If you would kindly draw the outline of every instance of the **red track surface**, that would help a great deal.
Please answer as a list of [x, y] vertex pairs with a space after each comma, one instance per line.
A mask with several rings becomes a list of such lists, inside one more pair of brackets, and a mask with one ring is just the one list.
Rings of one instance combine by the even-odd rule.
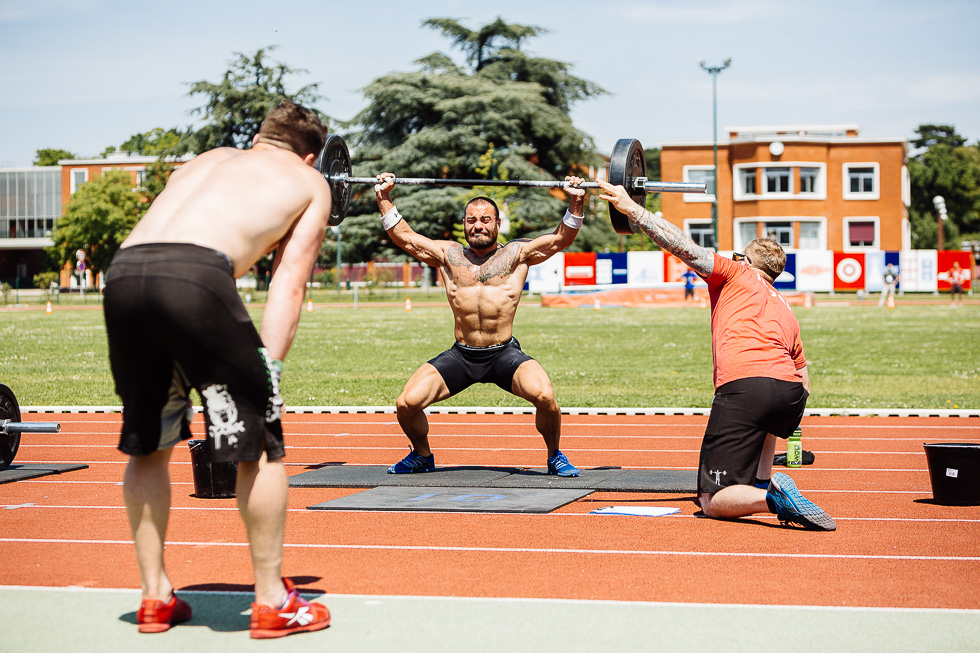
[[[922, 442], [980, 442], [980, 418], [868, 418], [812, 417], [804, 419], [804, 448], [816, 454], [816, 465], [789, 471], [804, 493], [838, 520], [835, 533], [804, 532], [780, 527], [771, 514], [731, 523], [700, 518], [690, 495], [598, 492], [547, 515], [308, 511], [305, 507], [360, 490], [291, 488], [284, 569], [309, 591], [359, 594], [569, 598], [642, 601], [980, 609], [980, 508], [934, 505]], [[112, 414], [24, 414], [24, 420], [61, 422], [60, 435], [24, 435], [16, 463], [84, 462], [89, 469], [0, 486], [0, 585], [110, 587], [137, 588], [140, 581], [120, 493], [125, 458], [115, 449], [120, 417]], [[174, 487], [167, 564], [178, 588], [247, 587], [251, 581], [245, 537], [233, 500], [194, 499], [189, 452], [180, 445], [171, 468]], [[564, 416], [562, 448], [579, 467], [695, 469], [706, 416]], [[289, 414], [286, 419], [288, 473], [297, 474], [324, 463], [389, 464], [403, 457], [408, 445], [391, 414]], [[531, 415], [432, 415], [432, 442], [438, 464], [543, 467], [545, 454]], [[593, 508], [630, 504], [680, 507], [682, 514], [658, 518], [589, 515]], [[202, 419], [196, 418], [193, 431], [202, 433]]]

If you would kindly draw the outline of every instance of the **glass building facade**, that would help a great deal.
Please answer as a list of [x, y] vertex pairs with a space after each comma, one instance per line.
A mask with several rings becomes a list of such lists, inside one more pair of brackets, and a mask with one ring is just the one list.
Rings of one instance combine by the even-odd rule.
[[[62, 215], [61, 167], [35, 167], [33, 168], [0, 170], [0, 240], [11, 239], [49, 239], [56, 220]], [[4, 247], [16, 246], [15, 243], [5, 242]]]

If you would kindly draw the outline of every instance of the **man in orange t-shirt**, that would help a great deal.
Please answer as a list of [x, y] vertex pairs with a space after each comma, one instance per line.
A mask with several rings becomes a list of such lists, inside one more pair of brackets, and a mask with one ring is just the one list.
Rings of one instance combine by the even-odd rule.
[[798, 322], [785, 300], [772, 285], [785, 267], [786, 255], [778, 243], [769, 239], [755, 239], [730, 261], [698, 245], [674, 225], [636, 205], [623, 187], [597, 180], [605, 193], [599, 197], [610, 202], [665, 250], [678, 257], [707, 282], [711, 304], [711, 327], [715, 393], [700, 453], [698, 480], [698, 499], [706, 517], [729, 519], [764, 512], [774, 512], [782, 523], [795, 523], [813, 530], [836, 530], [834, 519], [800, 493], [791, 477], [782, 473], [772, 474], [773, 455], [777, 438], [788, 438], [801, 421], [809, 393], [809, 381]]

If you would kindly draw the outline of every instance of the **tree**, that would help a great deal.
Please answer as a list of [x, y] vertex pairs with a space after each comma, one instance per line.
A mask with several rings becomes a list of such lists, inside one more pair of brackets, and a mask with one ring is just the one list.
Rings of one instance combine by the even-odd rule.
[[157, 127], [149, 131], [133, 135], [119, 147], [120, 151], [127, 152], [135, 155], [150, 156], [168, 156], [176, 154], [183, 154], [186, 152], [177, 152], [187, 143], [187, 139], [191, 134], [190, 130], [185, 132], [175, 128], [165, 129]]
[[[496, 21], [471, 31], [452, 19], [430, 19], [422, 24], [442, 31], [464, 54], [465, 65], [458, 65], [448, 55], [436, 52], [416, 61], [417, 71], [390, 74], [376, 79], [364, 89], [369, 105], [350, 121], [354, 131], [348, 136], [354, 152], [355, 175], [369, 177], [387, 169], [401, 176], [479, 178], [482, 160], [493, 146], [495, 169], [507, 171], [511, 179], [559, 180], [573, 170], [601, 164], [590, 138], [575, 128], [567, 112], [573, 103], [604, 92], [596, 85], [568, 74], [569, 66], [561, 62], [530, 57], [520, 50], [524, 41], [545, 31], [541, 28]], [[465, 202], [473, 192], [449, 188], [402, 187], [396, 190], [399, 209], [410, 219], [414, 229], [430, 238], [451, 239]], [[504, 209], [510, 217], [510, 238], [529, 237], [554, 229], [562, 213], [563, 193], [521, 188], [506, 196]], [[373, 192], [356, 193], [343, 228], [345, 260], [351, 260], [349, 250], [367, 256], [402, 257], [404, 253], [385, 239], [376, 215]], [[356, 234], [366, 234], [368, 242], [356, 242]]]
[[70, 159], [76, 159], [76, 155], [66, 150], [45, 148], [37, 150], [33, 163], [34, 166], [57, 166], [59, 160]]
[[133, 189], [133, 178], [131, 173], [119, 170], [110, 170], [101, 176], [80, 186], [69, 201], [52, 234], [54, 249], [60, 262], [75, 260], [75, 252], [80, 249], [86, 253], [86, 260], [93, 274], [106, 270], [117, 250], [148, 207], [142, 195]]
[[[239, 53], [219, 82], [199, 81], [191, 83], [189, 95], [205, 95], [206, 103], [191, 112], [203, 116], [205, 125], [182, 140], [189, 151], [202, 152], [218, 147], [248, 148], [263, 119], [270, 110], [286, 99], [312, 108], [322, 98], [315, 92], [319, 84], [309, 84], [292, 93], [287, 91], [286, 81], [291, 75], [307, 72], [302, 69], [292, 69], [282, 62], [267, 61], [267, 56], [276, 46], [258, 49], [253, 56]], [[321, 119], [326, 120], [326, 116], [320, 114]]]
[[952, 125], [921, 125], [916, 131], [919, 137], [911, 141], [913, 147], [925, 149], [910, 158], [908, 164], [911, 186], [910, 220], [912, 228], [912, 248], [932, 248], [938, 245], [937, 213], [933, 202], [936, 195], [944, 197], [949, 217], [943, 224], [945, 248], [958, 248], [961, 235], [980, 235], [980, 146], [965, 146], [966, 140], [957, 133]]

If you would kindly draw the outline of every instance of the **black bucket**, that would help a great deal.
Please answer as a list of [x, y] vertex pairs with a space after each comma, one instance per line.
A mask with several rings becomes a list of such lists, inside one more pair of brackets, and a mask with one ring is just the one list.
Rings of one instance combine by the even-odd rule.
[[236, 494], [237, 462], [215, 462], [211, 460], [206, 440], [189, 440], [188, 445], [190, 450], [195, 490], [194, 496], [201, 498], [234, 498]]
[[931, 483], [935, 502], [944, 505], [960, 505], [965, 506], [980, 505], [980, 443], [923, 443], [927, 458]]

